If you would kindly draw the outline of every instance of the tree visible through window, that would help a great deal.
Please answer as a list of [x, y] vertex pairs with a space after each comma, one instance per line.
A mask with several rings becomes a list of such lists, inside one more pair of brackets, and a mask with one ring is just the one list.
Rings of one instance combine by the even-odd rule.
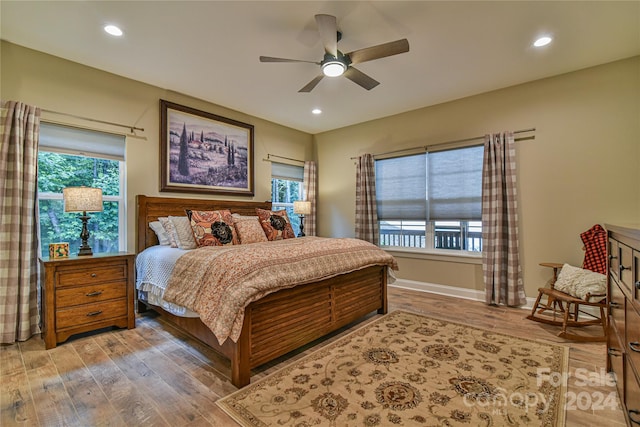
[[[88, 223], [90, 235], [89, 243], [94, 253], [115, 252], [126, 249], [125, 237], [124, 178], [124, 137], [115, 136], [116, 144], [122, 144], [115, 147], [110, 142], [100, 141], [101, 133], [42, 123], [40, 138], [40, 148], [38, 156], [38, 193], [41, 255], [47, 256], [49, 243], [68, 242], [71, 254], [76, 254], [81, 244], [80, 233], [82, 229], [81, 213], [65, 213], [62, 191], [65, 187], [78, 186], [96, 187], [103, 189], [103, 211], [87, 213], [91, 217]], [[83, 147], [85, 151], [79, 152], [78, 147]], [[112, 134], [105, 137], [113, 139]]]
[[273, 162], [272, 165], [272, 210], [286, 210], [296, 236], [299, 232], [300, 222], [299, 216], [293, 213], [293, 201], [302, 200], [303, 182], [303, 178], [304, 168], [302, 167], [278, 163]]

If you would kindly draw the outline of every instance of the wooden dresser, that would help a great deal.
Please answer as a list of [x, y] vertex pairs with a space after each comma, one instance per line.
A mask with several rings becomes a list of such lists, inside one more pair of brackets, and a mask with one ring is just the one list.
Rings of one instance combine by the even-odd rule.
[[607, 356], [607, 369], [615, 374], [617, 388], [626, 418], [629, 425], [640, 425], [640, 226], [620, 226], [607, 224], [609, 257], [610, 261], [609, 272], [608, 298], [609, 304]]
[[134, 296], [134, 265], [135, 255], [128, 253], [106, 253], [89, 256], [74, 256], [58, 259], [41, 259], [43, 302], [42, 314], [43, 322], [43, 335], [46, 349], [56, 347], [57, 343], [65, 342], [71, 335], [111, 326], [124, 327], [131, 329], [135, 327]]

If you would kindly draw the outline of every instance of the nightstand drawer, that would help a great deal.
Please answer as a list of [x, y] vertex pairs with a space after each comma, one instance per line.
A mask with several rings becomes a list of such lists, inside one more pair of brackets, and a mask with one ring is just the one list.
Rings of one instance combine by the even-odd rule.
[[121, 263], [111, 266], [107, 266], [91, 269], [61, 269], [58, 273], [56, 287], [85, 285], [110, 281], [126, 280], [127, 276], [127, 267], [125, 263]]
[[113, 300], [69, 308], [56, 311], [56, 329], [63, 329], [67, 327], [76, 327], [80, 325], [118, 317], [128, 316], [128, 310], [126, 297], [121, 299]]
[[107, 300], [126, 297], [127, 293], [127, 282], [124, 281], [120, 282], [111, 282], [103, 284], [73, 287], [56, 290], [56, 307], [58, 309], [85, 304], [90, 304]]

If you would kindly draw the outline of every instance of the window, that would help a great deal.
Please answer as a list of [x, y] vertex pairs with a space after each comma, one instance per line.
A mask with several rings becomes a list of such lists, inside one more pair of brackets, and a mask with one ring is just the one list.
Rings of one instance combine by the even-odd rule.
[[89, 243], [94, 253], [107, 252], [117, 252], [126, 248], [124, 172], [125, 174], [124, 154], [125, 144], [122, 136], [51, 124], [42, 122], [40, 128], [38, 163], [38, 195], [41, 254], [47, 256], [49, 243], [58, 242], [68, 242], [72, 254], [77, 253], [81, 243], [80, 235], [81, 227], [80, 213], [65, 213], [62, 191], [67, 186], [83, 186], [100, 187], [103, 191], [103, 211], [88, 213], [91, 218], [88, 223], [90, 235]]
[[474, 146], [386, 159], [376, 160], [376, 183], [377, 207], [380, 230], [380, 244], [385, 246], [472, 251], [482, 251], [481, 197], [483, 146]]
[[293, 213], [293, 201], [303, 200], [303, 184], [304, 168], [287, 164], [272, 162], [272, 210], [279, 210], [285, 209], [290, 220], [295, 233], [299, 233], [300, 220], [299, 216]]

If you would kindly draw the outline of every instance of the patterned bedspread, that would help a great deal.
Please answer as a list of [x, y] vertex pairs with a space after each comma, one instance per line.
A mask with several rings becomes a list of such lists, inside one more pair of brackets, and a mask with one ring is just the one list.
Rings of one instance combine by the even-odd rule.
[[369, 242], [350, 238], [333, 238], [305, 237], [271, 242], [242, 245], [203, 247], [185, 254], [177, 260], [164, 295], [166, 301], [184, 306], [198, 313], [203, 323], [209, 327], [221, 345], [228, 337], [237, 342], [241, 332], [245, 306], [272, 292], [350, 272], [375, 265], [386, 265], [397, 271], [397, 263], [393, 257]]

